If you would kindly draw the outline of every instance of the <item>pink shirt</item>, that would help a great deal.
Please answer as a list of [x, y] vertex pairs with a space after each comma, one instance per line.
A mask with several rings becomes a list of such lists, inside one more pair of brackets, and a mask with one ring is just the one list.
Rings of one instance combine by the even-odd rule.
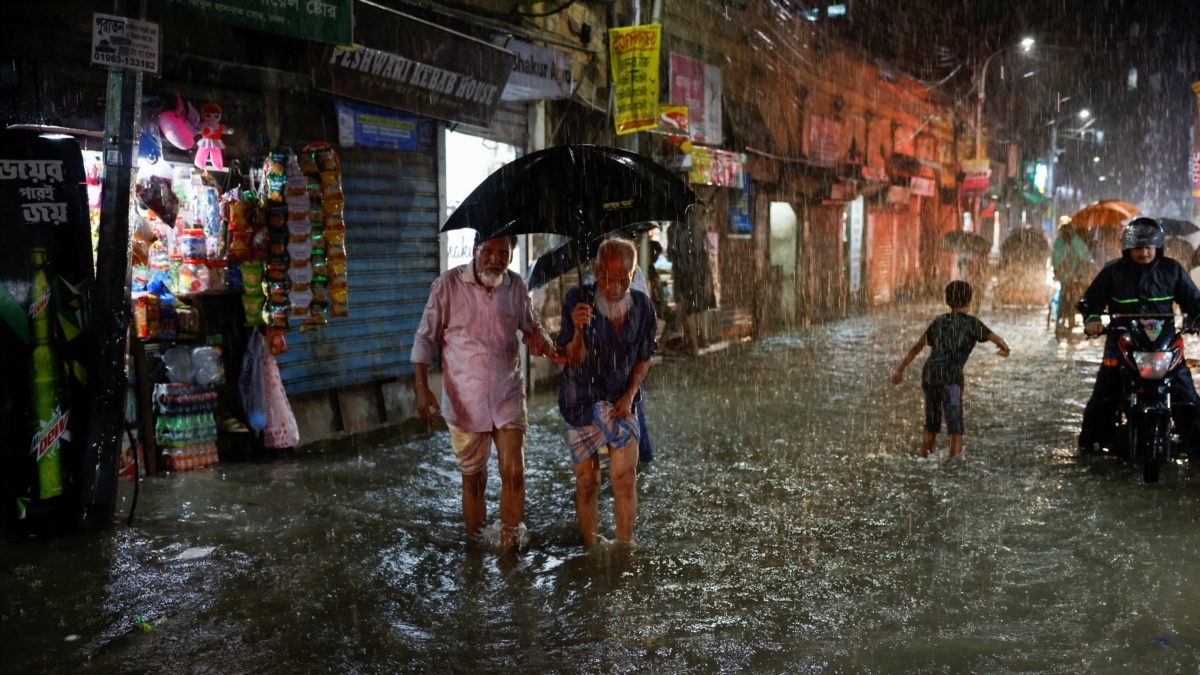
[[532, 311], [526, 285], [518, 275], [509, 270], [500, 286], [490, 290], [476, 282], [473, 262], [447, 271], [434, 281], [415, 339], [410, 358], [413, 363], [431, 364], [438, 347], [442, 349], [443, 389], [441, 407], [446, 422], [458, 430], [480, 433], [500, 428], [527, 415], [523, 374], [520, 367], [518, 329], [523, 335], [522, 340], [533, 353], [540, 354], [552, 343]]

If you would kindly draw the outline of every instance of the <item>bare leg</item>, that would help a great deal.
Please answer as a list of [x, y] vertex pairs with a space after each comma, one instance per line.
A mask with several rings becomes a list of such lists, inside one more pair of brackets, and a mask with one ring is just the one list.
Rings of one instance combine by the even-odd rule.
[[638, 456], [638, 444], [636, 440], [624, 447], [610, 451], [610, 467], [614, 498], [614, 516], [617, 542], [632, 543], [632, 533], [637, 511], [636, 468]]
[[929, 457], [933, 450], [936, 438], [936, 434], [931, 432], [925, 432], [923, 437], [922, 450], [922, 457]]
[[485, 493], [487, 481], [487, 471], [486, 467], [473, 474], [462, 476], [463, 491], [462, 496], [463, 519], [469, 535], [477, 536], [481, 534], [486, 522], [486, 510]]
[[493, 431], [493, 438], [496, 446], [501, 480], [500, 507], [500, 519], [503, 525], [501, 533], [501, 544], [506, 547], [515, 544], [516, 529], [521, 523], [525, 506], [524, 443], [525, 433], [524, 429], [501, 429]]
[[575, 498], [577, 519], [579, 523], [585, 546], [592, 546], [597, 542], [598, 519], [599, 464], [599, 459], [596, 454], [575, 465], [576, 494]]
[[958, 455], [962, 451], [964, 444], [964, 434], [949, 434], [950, 452], [949, 457], [952, 458]]

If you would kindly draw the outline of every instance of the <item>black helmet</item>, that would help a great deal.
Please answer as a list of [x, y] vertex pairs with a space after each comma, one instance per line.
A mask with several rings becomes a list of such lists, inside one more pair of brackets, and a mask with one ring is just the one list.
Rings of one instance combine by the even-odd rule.
[[1122, 233], [1122, 250], [1126, 251], [1137, 247], [1150, 247], [1161, 249], [1164, 245], [1164, 230], [1157, 220], [1147, 217], [1139, 217], [1132, 220], [1124, 226]]

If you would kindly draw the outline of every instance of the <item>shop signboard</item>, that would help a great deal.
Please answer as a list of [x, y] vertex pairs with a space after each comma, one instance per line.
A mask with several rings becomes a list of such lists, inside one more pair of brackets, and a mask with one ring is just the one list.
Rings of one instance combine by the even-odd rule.
[[314, 73], [315, 88], [340, 96], [411, 112], [422, 116], [488, 128], [516, 58], [512, 53], [499, 47], [403, 14], [365, 3], [356, 3], [355, 10], [358, 43], [350, 46], [329, 46], [317, 52]]
[[692, 166], [689, 176], [690, 183], [742, 189], [744, 182], [743, 172], [746, 159], [744, 154], [694, 145], [691, 153], [692, 159]]
[[990, 163], [988, 159], [974, 159], [970, 160], [962, 160], [961, 169], [963, 176], [961, 183], [961, 189], [964, 196], [977, 196], [986, 193], [990, 179]]
[[571, 56], [565, 52], [532, 44], [506, 36], [501, 36], [494, 39], [496, 45], [511, 52], [516, 56], [512, 70], [500, 99], [507, 101], [536, 100], [555, 100], [569, 97], [572, 91]]
[[670, 53], [670, 103], [688, 106], [692, 142], [718, 145], [723, 142], [721, 109], [722, 83], [720, 68], [676, 53]]
[[157, 0], [173, 8], [181, 8], [224, 23], [331, 44], [349, 44], [352, 39], [352, 0]]
[[91, 63], [95, 65], [133, 69], [157, 75], [159, 71], [160, 49], [159, 28], [158, 24], [107, 14], [93, 13]]
[[861, 288], [863, 239], [865, 219], [865, 198], [860, 195], [851, 202], [849, 210], [850, 240], [850, 249], [849, 253], [850, 265], [850, 294], [857, 294]]
[[934, 180], [926, 177], [911, 177], [909, 186], [913, 196], [930, 197], [934, 196], [936, 184]]
[[814, 115], [810, 119], [809, 134], [809, 146], [808, 150], [809, 162], [819, 166], [831, 167], [839, 164], [839, 156], [838, 141], [840, 134], [840, 124], [835, 120]]
[[658, 125], [659, 105], [659, 57], [661, 45], [661, 24], [645, 25], [609, 29], [609, 44], [614, 106], [613, 117], [616, 134], [622, 135], [639, 131], [655, 129]]
[[418, 151], [418, 117], [390, 109], [336, 100], [335, 107], [338, 122], [339, 144], [344, 147], [369, 147], [414, 152]]

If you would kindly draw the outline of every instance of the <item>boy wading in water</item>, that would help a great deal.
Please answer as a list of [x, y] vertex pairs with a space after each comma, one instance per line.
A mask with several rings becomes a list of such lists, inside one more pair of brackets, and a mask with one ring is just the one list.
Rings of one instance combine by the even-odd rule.
[[936, 318], [913, 346], [892, 375], [893, 384], [901, 383], [904, 370], [927, 345], [932, 349], [922, 371], [922, 388], [924, 392], [925, 430], [922, 446], [922, 457], [928, 457], [931, 453], [944, 416], [950, 440], [949, 459], [954, 459], [962, 452], [964, 441], [963, 390], [964, 379], [963, 368], [976, 343], [989, 341], [997, 345], [1000, 357], [1007, 357], [1010, 352], [1008, 344], [978, 319], [966, 313], [965, 309], [971, 302], [972, 288], [966, 281], [952, 281], [946, 287], [945, 300], [951, 311]]

